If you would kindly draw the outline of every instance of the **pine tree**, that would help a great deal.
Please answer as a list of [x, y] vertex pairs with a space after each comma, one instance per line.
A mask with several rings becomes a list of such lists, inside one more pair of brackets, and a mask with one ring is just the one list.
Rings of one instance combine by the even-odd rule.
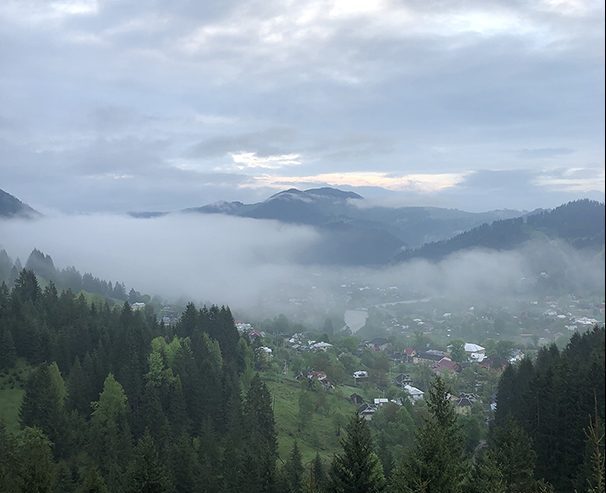
[[32, 372], [25, 386], [25, 395], [21, 404], [20, 413], [20, 420], [22, 425], [28, 427], [38, 427], [55, 445], [59, 454], [63, 453], [65, 430], [65, 412], [63, 404], [65, 396], [65, 387], [55, 363], [53, 366], [41, 365]]
[[86, 469], [82, 482], [81, 482], [80, 486], [76, 489], [76, 493], [109, 493], [107, 486], [101, 475], [96, 467], [90, 466]]
[[257, 374], [253, 379], [245, 400], [243, 417], [244, 423], [244, 439], [243, 462], [246, 466], [246, 470], [242, 470], [241, 487], [244, 490], [262, 493], [268, 493], [274, 491], [275, 481], [275, 463], [277, 456], [277, 439], [273, 413], [271, 405], [271, 397], [268, 389]]
[[586, 433], [589, 452], [586, 459], [587, 465], [590, 472], [586, 479], [588, 488], [587, 493], [604, 493], [606, 480], [605, 475], [604, 436], [599, 417], [596, 412], [595, 418], [591, 421]]
[[4, 327], [0, 332], [0, 369], [5, 369], [12, 368], [16, 361], [16, 351], [13, 339], [11, 332], [8, 327]]
[[356, 414], [352, 418], [346, 428], [346, 435], [341, 442], [343, 452], [335, 455], [330, 472], [331, 491], [339, 493], [376, 493], [385, 491], [386, 486], [380, 461], [374, 450], [369, 428], [365, 420]]
[[91, 437], [89, 441], [90, 454], [97, 459], [100, 471], [104, 478], [110, 491], [125, 491], [125, 469], [129, 462], [131, 450], [131, 435], [128, 423], [129, 411], [127, 398], [123, 388], [111, 373], [106, 378], [98, 401], [92, 403], [91, 426]]
[[449, 392], [444, 382], [440, 377], [436, 377], [430, 388], [427, 401], [429, 416], [417, 433], [415, 448], [409, 456], [396, 470], [392, 479], [392, 487], [399, 492], [409, 492], [422, 491], [426, 493], [458, 493], [462, 491], [463, 482], [467, 471], [467, 463], [463, 453], [463, 445], [464, 441], [454, 408], [449, 399]]
[[200, 490], [199, 486], [206, 482], [201, 470], [197, 455], [192, 443], [191, 439], [187, 434], [183, 433], [170, 445], [170, 471], [172, 478], [172, 482], [175, 486], [176, 493], [185, 493], [196, 492]]
[[296, 441], [295, 440], [290, 455], [283, 467], [283, 473], [286, 485], [286, 491], [289, 493], [303, 493], [303, 481], [304, 469], [302, 463], [302, 457]]
[[509, 417], [506, 422], [494, 429], [491, 446], [496, 462], [502, 475], [506, 493], [526, 493], [536, 486], [533, 475], [536, 457], [531, 445], [531, 440], [518, 423]]
[[68, 396], [67, 403], [69, 408], [77, 410], [82, 416], [88, 416], [90, 412], [90, 403], [92, 400], [92, 393], [90, 387], [90, 383], [85, 374], [80, 363], [80, 359], [76, 357], [69, 373], [67, 382]]
[[309, 489], [310, 493], [323, 493], [326, 489], [327, 478], [323, 463], [318, 452], [316, 455], [312, 463], [311, 468], [311, 472], [309, 484]]
[[146, 430], [143, 436], [139, 441], [134, 451], [132, 460], [129, 469], [129, 477], [128, 486], [126, 491], [132, 493], [166, 493], [170, 492], [174, 489], [167, 471], [164, 464], [160, 460], [159, 455], [153, 439], [148, 430]]
[[15, 472], [18, 466], [17, 451], [17, 445], [14, 436], [8, 432], [4, 423], [1, 419], [0, 422], [0, 491], [8, 493], [17, 493], [17, 486], [15, 483]]
[[475, 460], [468, 482], [464, 490], [467, 493], [506, 493], [505, 485], [503, 480], [503, 476], [495, 459], [491, 451], [487, 451]]
[[50, 441], [39, 428], [33, 428], [25, 427], [18, 438], [17, 453], [17, 461], [18, 467], [14, 479], [15, 482], [18, 486], [18, 491], [26, 492], [51, 493], [54, 489], [57, 478], [57, 468], [53, 461], [53, 458]]

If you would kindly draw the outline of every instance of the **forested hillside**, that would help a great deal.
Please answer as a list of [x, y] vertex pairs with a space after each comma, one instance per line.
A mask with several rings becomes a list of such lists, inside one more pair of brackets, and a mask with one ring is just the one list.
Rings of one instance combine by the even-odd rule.
[[[497, 407], [493, 437], [497, 448], [502, 435], [501, 428], [513, 425], [520, 428], [518, 433], [526, 435], [525, 441], [532, 443], [532, 457], [536, 459], [536, 475], [546, 479], [560, 492], [583, 491], [587, 484], [594, 452], [587, 435], [590, 423], [597, 419], [602, 433], [605, 417], [604, 340], [604, 329], [595, 329], [582, 335], [574, 334], [568, 346], [561, 353], [555, 345], [541, 349], [535, 362], [525, 359], [517, 367], [509, 366], [501, 377], [497, 399]], [[603, 441], [600, 446], [603, 461]], [[531, 460], [526, 465], [530, 470]]]
[[24, 218], [31, 218], [39, 216], [41, 214], [12, 195], [0, 189], [0, 217], [11, 218], [19, 217]]
[[458, 251], [475, 248], [483, 248], [499, 250], [507, 250], [515, 248], [535, 238], [546, 238], [563, 240], [576, 248], [590, 248], [598, 251], [603, 249], [605, 235], [605, 207], [603, 203], [589, 200], [578, 200], [558, 207], [552, 210], [542, 211], [522, 217], [501, 220], [479, 226], [447, 240], [429, 243], [417, 249], [406, 250], [397, 256], [396, 260], [402, 261], [414, 258], [424, 258], [432, 260], [438, 260]]
[[[542, 350], [535, 363], [527, 359], [506, 369], [499, 385], [496, 416], [485, 444], [469, 438], [477, 433], [455, 409], [448, 380], [433, 376], [424, 402], [385, 405], [370, 423], [353, 411], [345, 424], [335, 456], [303, 459], [297, 440], [305, 435], [290, 429], [293, 447], [279, 455], [277, 429], [274, 416], [275, 398], [254, 365], [255, 353], [247, 336], [239, 335], [229, 308], [213, 306], [198, 309], [191, 303], [174, 326], [161, 325], [149, 311], [133, 311], [127, 302], [113, 309], [107, 304], [92, 304], [68, 291], [59, 293], [52, 283], [41, 289], [34, 273], [23, 269], [11, 290], [0, 284], [0, 371], [2, 406], [16, 404], [19, 418], [0, 426], [0, 492], [288, 492], [519, 493], [570, 492], [574, 486], [579, 493], [603, 492], [604, 354], [604, 328], [596, 328], [582, 335], [575, 335], [564, 352], [552, 347]], [[304, 380], [297, 391], [299, 412], [308, 428], [315, 424], [302, 410], [307, 407], [306, 398], [320, 399]]]

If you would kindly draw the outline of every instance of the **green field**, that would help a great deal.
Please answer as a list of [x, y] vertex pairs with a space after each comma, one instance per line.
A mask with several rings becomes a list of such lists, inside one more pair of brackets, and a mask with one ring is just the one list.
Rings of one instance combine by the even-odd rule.
[[0, 418], [6, 425], [9, 430], [17, 430], [19, 427], [19, 410], [24, 393], [23, 385], [31, 369], [24, 361], [19, 360], [15, 367], [0, 372]]
[[340, 450], [340, 437], [337, 433], [340, 423], [345, 424], [357, 408], [348, 399], [349, 395], [357, 389], [341, 386], [333, 391], [318, 390], [314, 391], [305, 391], [308, 398], [314, 401], [325, 399], [320, 408], [314, 411], [309, 418], [300, 426], [301, 422], [299, 412], [299, 397], [304, 387], [292, 377], [278, 377], [265, 375], [264, 379], [272, 395], [274, 414], [278, 436], [278, 449], [280, 460], [286, 460], [295, 440], [296, 440], [301, 451], [304, 463], [309, 463], [318, 452], [323, 459], [331, 460], [334, 453]]

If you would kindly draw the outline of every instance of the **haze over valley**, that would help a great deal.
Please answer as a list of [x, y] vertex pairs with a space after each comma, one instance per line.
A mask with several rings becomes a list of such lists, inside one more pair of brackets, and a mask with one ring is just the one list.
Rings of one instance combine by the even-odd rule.
[[606, 345], [604, 2], [596, 0], [203, 0], [1, 0], [0, 5], [0, 493], [605, 493]]

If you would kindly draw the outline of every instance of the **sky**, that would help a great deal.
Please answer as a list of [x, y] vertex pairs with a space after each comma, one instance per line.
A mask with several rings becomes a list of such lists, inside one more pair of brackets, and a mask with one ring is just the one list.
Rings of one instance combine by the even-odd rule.
[[0, 4], [0, 188], [43, 211], [76, 213], [175, 210], [223, 200], [259, 201], [284, 188], [307, 188], [328, 185], [360, 193], [372, 202], [400, 205], [430, 205], [471, 210], [548, 208], [582, 196], [604, 201], [604, 3], [600, 0], [220, 0], [145, 0], [3, 0]]

